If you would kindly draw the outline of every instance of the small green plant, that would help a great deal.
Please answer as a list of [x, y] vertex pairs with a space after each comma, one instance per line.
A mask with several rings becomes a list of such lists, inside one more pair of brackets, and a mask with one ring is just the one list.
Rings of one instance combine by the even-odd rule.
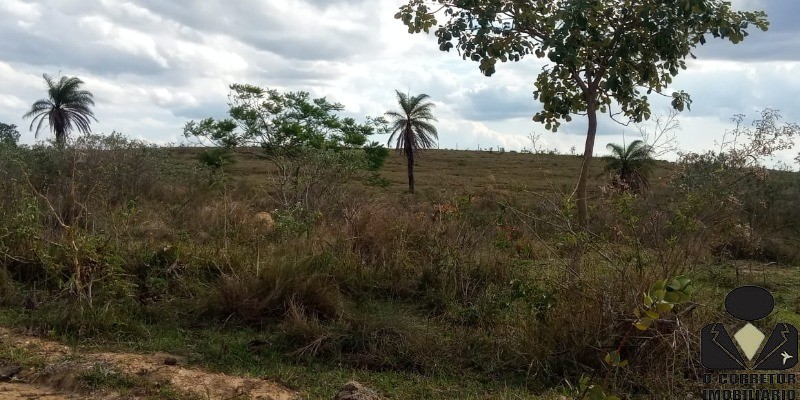
[[[618, 345], [617, 349], [607, 353], [604, 358], [604, 362], [613, 368], [622, 368], [629, 365], [628, 360], [622, 357], [621, 349], [631, 337], [630, 335], [633, 330], [646, 331], [654, 326], [655, 322], [662, 318], [664, 314], [672, 311], [675, 306], [688, 302], [695, 290], [690, 278], [683, 276], [679, 276], [672, 279], [659, 280], [652, 283], [647, 293], [643, 293], [642, 303], [634, 309], [633, 313], [636, 318]], [[606, 390], [602, 385], [591, 385], [591, 378], [584, 378], [581, 382], [582, 394], [581, 398], [587, 398], [591, 400], [607, 400], [618, 399], [618, 397], [605, 394]]]
[[606, 393], [607, 389], [600, 385], [591, 383], [591, 377], [583, 377], [580, 381], [579, 385], [580, 399], [597, 400], [621, 400], [618, 396], [614, 395], [610, 395]]
[[385, 189], [391, 186], [391, 181], [383, 177], [377, 172], [372, 172], [367, 179], [367, 185], [381, 188]]
[[372, 142], [363, 148], [366, 155], [367, 163], [367, 169], [370, 171], [376, 171], [380, 170], [383, 166], [386, 160], [389, 155], [389, 149], [385, 147], [377, 142]]
[[215, 148], [206, 150], [200, 153], [197, 157], [199, 162], [203, 165], [208, 168], [214, 173], [215, 173], [225, 166], [232, 164], [236, 161], [233, 153], [231, 149], [223, 147], [219, 148]]
[[643, 301], [640, 307], [634, 308], [634, 314], [637, 319], [634, 323], [634, 327], [641, 331], [645, 331], [651, 327], [663, 314], [671, 311], [675, 306], [689, 301], [695, 290], [690, 278], [683, 276], [679, 276], [671, 280], [661, 280], [657, 281], [652, 284], [648, 293], [643, 294]]
[[315, 212], [310, 210], [298, 203], [291, 207], [281, 210], [277, 210], [272, 214], [275, 221], [275, 227], [276, 231], [288, 236], [295, 236], [303, 234], [308, 234], [316, 221], [323, 217], [319, 212]]

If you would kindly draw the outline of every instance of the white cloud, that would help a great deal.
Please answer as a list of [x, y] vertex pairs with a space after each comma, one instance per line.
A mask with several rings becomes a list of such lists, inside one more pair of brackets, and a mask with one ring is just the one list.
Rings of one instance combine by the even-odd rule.
[[152, 36], [132, 29], [121, 28], [104, 17], [96, 15], [79, 18], [78, 27], [85, 29], [87, 34], [96, 37], [94, 41], [86, 44], [93, 46], [99, 45], [111, 47], [131, 54], [137, 56], [143, 55], [148, 57], [154, 61], [163, 68], [169, 68], [169, 63], [161, 54], [157, 46], [156, 42]]
[[[151, 0], [43, 0], [38, 2], [0, 0], [0, 107], [0, 121], [27, 127], [21, 116], [31, 103], [45, 95], [41, 73], [79, 75], [96, 97], [97, 132], [123, 131], [129, 135], [161, 143], [179, 141], [186, 120], [225, 115], [228, 86], [239, 81], [286, 90], [303, 90], [341, 102], [351, 116], [377, 115], [396, 107], [394, 89], [429, 94], [436, 105], [442, 147], [476, 148], [503, 147], [513, 151], [531, 147], [529, 133], [541, 133], [540, 146], [567, 152], [574, 146], [581, 152], [587, 121], [579, 116], [558, 133], [547, 133], [529, 118], [541, 107], [533, 98], [534, 82], [543, 62], [532, 57], [517, 63], [501, 64], [493, 77], [484, 77], [473, 62], [464, 60], [455, 52], [441, 53], [432, 35], [411, 35], [393, 15], [404, 0], [301, 0], [290, 2], [229, 2], [214, 0], [192, 3]], [[683, 149], [699, 151], [714, 145], [735, 112], [754, 115], [766, 106], [782, 109], [788, 120], [800, 120], [795, 104], [800, 92], [799, 29], [792, 21], [796, 3], [777, 0], [738, 0], [736, 6], [767, 9], [775, 20], [769, 33], [756, 32], [741, 46], [712, 41], [697, 52], [699, 58], [677, 77], [673, 86], [693, 94], [693, 110], [681, 116], [683, 130], [679, 135]], [[637, 131], [632, 127], [622, 127], [603, 116], [595, 152], [602, 154], [606, 142], [631, 138]], [[652, 95], [654, 113], [668, 113], [669, 101]], [[31, 142], [34, 136], [25, 130], [23, 141]]]
[[3, 0], [0, 4], [0, 10], [10, 14], [23, 22], [29, 23], [38, 20], [41, 15], [41, 5], [33, 3], [24, 2], [19, 0]]

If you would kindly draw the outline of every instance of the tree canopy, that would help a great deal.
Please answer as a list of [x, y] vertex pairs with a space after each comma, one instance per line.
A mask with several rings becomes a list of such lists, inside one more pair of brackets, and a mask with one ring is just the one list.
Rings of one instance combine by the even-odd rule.
[[360, 147], [365, 146], [370, 135], [385, 130], [385, 119], [368, 117], [365, 123], [359, 123], [353, 118], [341, 116], [337, 114], [345, 109], [343, 105], [324, 98], [312, 98], [308, 92], [290, 92], [282, 93], [273, 89], [266, 89], [247, 84], [233, 84], [229, 97], [229, 118], [217, 120], [211, 118], [187, 123], [184, 129], [185, 136], [208, 139], [216, 145], [230, 148], [248, 146], [258, 146], [263, 148], [266, 156], [290, 156], [304, 149], [331, 149]]
[[[765, 13], [736, 11], [728, 1], [716, 0], [409, 0], [395, 16], [407, 26], [410, 33], [428, 32], [434, 27], [440, 50], [447, 51], [455, 48], [463, 58], [478, 62], [480, 70], [489, 77], [496, 71], [497, 62], [518, 61], [531, 54], [549, 60], [536, 79], [534, 97], [542, 102], [542, 109], [532, 118], [555, 132], [562, 121], [570, 121], [574, 114], [586, 115], [589, 123], [582, 170], [576, 192], [579, 222], [586, 223], [585, 186], [597, 128], [597, 112], [621, 115], [637, 122], [649, 118], [651, 113], [648, 94], [655, 92], [672, 98], [672, 106], [679, 110], [690, 107], [691, 99], [687, 92], [667, 90], [673, 79], [686, 66], [686, 58], [693, 55], [692, 50], [712, 37], [737, 43], [745, 39], [751, 25], [766, 31], [768, 24]], [[436, 17], [445, 19], [441, 25]]]
[[17, 129], [16, 125], [10, 124], [0, 123], [0, 145], [12, 146], [16, 146], [20, 138], [20, 134]]
[[37, 100], [23, 118], [33, 118], [29, 129], [33, 130], [33, 126], [36, 125], [35, 133], [37, 137], [46, 121], [56, 137], [56, 143], [60, 146], [64, 146], [69, 135], [74, 129], [85, 134], [91, 133], [91, 120], [96, 120], [91, 107], [95, 105], [92, 92], [82, 89], [84, 83], [80, 78], [63, 76], [57, 81], [45, 73], [43, 77], [48, 87], [48, 98]]

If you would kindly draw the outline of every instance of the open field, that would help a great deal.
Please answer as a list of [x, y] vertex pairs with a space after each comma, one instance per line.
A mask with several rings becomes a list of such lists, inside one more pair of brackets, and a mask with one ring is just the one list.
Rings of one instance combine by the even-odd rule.
[[[443, 193], [458, 195], [481, 192], [489, 188], [509, 193], [531, 192], [542, 193], [572, 193], [581, 169], [582, 157], [567, 155], [455, 150], [440, 150], [434, 149], [425, 151], [417, 160], [415, 174], [419, 190], [426, 196], [433, 196]], [[241, 155], [239, 161], [226, 168], [232, 179], [262, 186], [266, 176], [274, 170], [268, 162], [255, 156]], [[407, 175], [405, 161], [402, 155], [392, 150], [379, 174], [390, 183], [387, 193], [401, 196], [407, 189]], [[597, 194], [600, 187], [608, 183], [608, 174], [604, 172], [604, 162], [602, 157], [594, 157], [588, 182], [591, 193]], [[194, 161], [195, 156], [202, 150], [197, 148], [175, 148], [169, 150], [172, 157], [188, 162]], [[652, 179], [657, 182], [665, 179], [672, 167], [668, 162], [659, 161]]]
[[[305, 206], [281, 204], [276, 198], [281, 191], [269, 177], [276, 171], [267, 161], [245, 156], [215, 175], [194, 161], [199, 149], [141, 149], [136, 147], [74, 153], [9, 152], [0, 200], [0, 324], [4, 341], [0, 346], [0, 367], [19, 366], [25, 386], [0, 383], [0, 399], [9, 387], [33, 393], [50, 390], [65, 398], [228, 398], [218, 394], [204, 396], [172, 378], [187, 374], [228, 380], [211, 385], [255, 396], [254, 381], [297, 398], [330, 399], [346, 381], [354, 380], [394, 399], [580, 399], [589, 389], [579, 387], [582, 377], [623, 398], [662, 399], [697, 392], [697, 333], [704, 324], [723, 318], [722, 299], [726, 290], [748, 282], [765, 286], [775, 294], [778, 310], [759, 327], [782, 321], [800, 324], [800, 268], [792, 242], [797, 230], [785, 202], [793, 197], [798, 174], [776, 174], [761, 186], [780, 185], [782, 196], [768, 199], [758, 217], [731, 208], [709, 188], [676, 183], [690, 167], [661, 163], [653, 173], [650, 193], [634, 197], [609, 189], [601, 158], [594, 161], [590, 187], [592, 218], [580, 280], [570, 284], [567, 273], [577, 232], [570, 224], [570, 193], [581, 164], [576, 156], [431, 150], [417, 161], [417, 195], [407, 195], [403, 159], [393, 152], [378, 174], [389, 184], [372, 184], [368, 173], [316, 192]], [[678, 304], [648, 331], [630, 336], [634, 310], [653, 281], [686, 274], [698, 288], [690, 302]], [[609, 366], [602, 358], [618, 347], [630, 368]], [[80, 162], [76, 175], [53, 172]], [[178, 366], [155, 366], [165, 357], [175, 357]], [[748, 217], [752, 231], [737, 234]], [[63, 352], [41, 351], [48, 346], [62, 346]], [[787, 221], [780, 229], [768, 217]], [[57, 167], [41, 162], [44, 153]], [[135, 360], [148, 372], [136, 373]]]

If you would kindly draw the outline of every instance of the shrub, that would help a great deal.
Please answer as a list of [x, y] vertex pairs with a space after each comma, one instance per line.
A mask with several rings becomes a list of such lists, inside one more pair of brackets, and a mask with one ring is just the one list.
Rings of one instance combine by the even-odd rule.
[[217, 296], [208, 304], [209, 311], [226, 320], [232, 318], [246, 325], [261, 325], [279, 322], [290, 311], [300, 314], [306, 318], [324, 320], [335, 318], [341, 315], [344, 307], [342, 296], [334, 277], [316, 268], [321, 267], [330, 259], [324, 255], [318, 255], [295, 261], [288, 259], [273, 259], [256, 270], [239, 271], [223, 275], [216, 285]]

